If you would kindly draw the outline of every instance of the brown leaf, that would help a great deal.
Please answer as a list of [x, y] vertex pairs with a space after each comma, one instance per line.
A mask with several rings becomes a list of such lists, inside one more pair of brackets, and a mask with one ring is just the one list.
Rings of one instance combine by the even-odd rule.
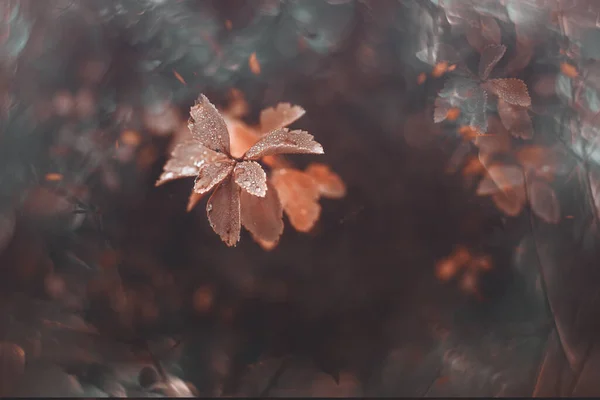
[[467, 28], [466, 37], [469, 44], [479, 52], [482, 52], [485, 47], [490, 44], [499, 45], [501, 40], [501, 33], [500, 28], [495, 19], [491, 17], [482, 16], [478, 24], [469, 25]]
[[213, 163], [219, 160], [227, 160], [226, 156], [211, 150], [201, 145], [197, 139], [186, 140], [176, 145], [171, 153], [171, 157], [164, 166], [164, 171], [156, 182], [156, 187], [173, 180], [197, 175], [200, 167], [207, 163]]
[[522, 107], [527, 107], [531, 106], [531, 101], [526, 84], [522, 80], [513, 78], [509, 78], [505, 79], [494, 79], [487, 81], [489, 90], [507, 103]]
[[260, 115], [260, 130], [264, 133], [270, 132], [274, 130], [283, 128], [288, 126], [300, 118], [305, 114], [305, 110], [302, 107], [288, 103], [280, 103], [275, 107], [270, 107], [263, 110]]
[[531, 139], [533, 136], [533, 125], [526, 109], [522, 107], [516, 106], [499, 99], [498, 104], [498, 112], [503, 125], [514, 136], [525, 139]]
[[321, 208], [318, 203], [319, 193], [318, 185], [311, 176], [301, 171], [293, 169], [283, 168], [273, 172], [270, 179], [276, 190], [284, 210], [294, 228], [301, 232], [307, 232], [314, 226], [320, 215]]
[[225, 179], [231, 172], [235, 166], [235, 162], [231, 160], [225, 160], [203, 165], [200, 169], [194, 185], [193, 191], [199, 194], [203, 194], [211, 190], [216, 185]]
[[496, 184], [493, 179], [491, 179], [488, 175], [481, 180], [477, 190], [477, 195], [482, 196], [490, 195], [496, 193], [500, 190]]
[[554, 191], [548, 184], [540, 180], [533, 180], [529, 182], [528, 189], [530, 204], [533, 212], [545, 222], [553, 224], [558, 223], [560, 219], [560, 207]]
[[346, 193], [346, 188], [344, 183], [339, 176], [332, 171], [327, 165], [319, 163], [312, 163], [306, 168], [305, 172], [309, 175], [313, 177], [317, 184], [321, 195], [327, 198], [338, 199], [344, 197]]
[[262, 167], [256, 161], [244, 161], [237, 164], [234, 169], [234, 178], [236, 183], [246, 192], [254, 196], [265, 197], [267, 190], [266, 175]]
[[188, 204], [186, 210], [189, 212], [193, 209], [200, 200], [204, 197], [205, 193], [204, 194], [200, 194], [195, 192], [192, 192], [189, 197]]
[[193, 136], [209, 149], [227, 154], [230, 152], [230, 142], [228, 130], [224, 120], [214, 105], [208, 100], [206, 96], [201, 95], [194, 105], [190, 110], [190, 118], [188, 126]]
[[206, 207], [208, 219], [211, 226], [214, 230], [228, 246], [235, 246], [239, 240], [240, 236], [241, 223], [240, 208], [240, 189], [238, 185], [234, 183], [233, 179], [230, 175], [227, 179], [223, 180], [209, 199]]
[[525, 204], [526, 199], [525, 192], [523, 186], [517, 187], [498, 192], [493, 195], [492, 198], [497, 207], [506, 214], [513, 217], [518, 215], [522, 210]]
[[491, 44], [484, 48], [481, 54], [479, 65], [479, 76], [482, 80], [486, 80], [493, 69], [500, 60], [504, 55], [506, 51], [506, 46], [500, 45]]
[[510, 189], [511, 188], [521, 186], [524, 184], [524, 177], [523, 172], [520, 167], [512, 165], [495, 164], [488, 168], [488, 173], [490, 177], [498, 187], [502, 190]]
[[244, 227], [251, 233], [255, 240], [259, 239], [264, 242], [275, 243], [279, 240], [284, 228], [283, 221], [283, 210], [275, 189], [271, 184], [267, 184], [268, 188], [264, 197], [257, 197], [245, 191], [241, 191], [241, 220]]
[[284, 128], [270, 132], [249, 149], [245, 156], [246, 159], [255, 160], [268, 155], [285, 154], [323, 154], [323, 148], [318, 142], [314, 141], [314, 137], [307, 132], [299, 130], [290, 131]]

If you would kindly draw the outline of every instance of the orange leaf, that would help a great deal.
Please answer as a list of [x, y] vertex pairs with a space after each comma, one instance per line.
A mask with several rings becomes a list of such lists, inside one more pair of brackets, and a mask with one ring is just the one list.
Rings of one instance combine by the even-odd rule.
[[344, 183], [339, 176], [332, 171], [327, 165], [318, 163], [312, 163], [306, 168], [305, 172], [313, 178], [317, 184], [321, 195], [328, 198], [338, 199], [344, 197], [346, 193], [346, 188]]
[[61, 181], [63, 178], [62, 174], [58, 173], [49, 173], [45, 175], [45, 180], [48, 181], [52, 181], [56, 182], [57, 181]]
[[437, 63], [434, 67], [431, 74], [433, 77], [438, 78], [440, 77], [447, 71], [448, 67], [448, 62], [444, 61]]
[[243, 225], [252, 235], [254, 239], [262, 245], [260, 241], [271, 243], [277, 243], [284, 228], [282, 217], [283, 217], [283, 210], [275, 189], [271, 184], [267, 184], [268, 186], [265, 197], [260, 197], [254, 196], [245, 191], [241, 191], [241, 220]]
[[319, 197], [319, 192], [318, 185], [312, 177], [304, 172], [289, 168], [282, 168], [273, 172], [271, 176], [271, 182], [275, 188], [284, 210], [294, 228], [301, 232], [307, 232], [314, 226], [320, 215], [321, 208], [317, 201]]
[[239, 240], [240, 236], [241, 223], [240, 208], [240, 187], [234, 183], [231, 175], [221, 183], [209, 199], [206, 207], [208, 219], [211, 226], [214, 230], [228, 246], [235, 246]]
[[249, 60], [249, 65], [250, 69], [253, 74], [258, 75], [261, 73], [261, 68], [260, 63], [259, 63], [255, 52], [254, 52], [250, 55]]
[[230, 153], [233, 157], [240, 158], [261, 138], [261, 135], [254, 129], [247, 125], [239, 119], [224, 117], [230, 136]]
[[563, 62], [560, 67], [562, 73], [565, 75], [570, 78], [576, 78], [578, 75], [578, 71], [576, 67], [571, 64], [564, 62]]
[[280, 129], [288, 126], [300, 118], [305, 114], [305, 110], [302, 107], [288, 103], [280, 103], [275, 107], [270, 107], [263, 110], [260, 115], [260, 129], [262, 133], [267, 133], [277, 129]]

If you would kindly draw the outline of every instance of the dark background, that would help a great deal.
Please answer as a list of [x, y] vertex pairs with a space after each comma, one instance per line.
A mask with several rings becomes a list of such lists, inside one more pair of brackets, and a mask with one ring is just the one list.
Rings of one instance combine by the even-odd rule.
[[[420, 86], [416, 77], [432, 70], [414, 54], [440, 39], [459, 48], [468, 65], [476, 69], [477, 53], [448, 23], [447, 10], [427, 1], [230, 1], [20, 1], [3, 2], [2, 86], [5, 100], [0, 141], [0, 230], [1, 368], [0, 380], [8, 394], [57, 395], [141, 394], [135, 383], [140, 369], [151, 362], [145, 345], [170, 374], [192, 383], [199, 395], [507, 396], [597, 394], [594, 343], [596, 311], [596, 234], [593, 180], [566, 179], [557, 183], [563, 214], [575, 217], [551, 226], [538, 221], [527, 210], [517, 218], [507, 218], [447, 166], [462, 140], [451, 125], [435, 126], [431, 106], [444, 81], [430, 77]], [[345, 182], [349, 191], [343, 200], [322, 200], [321, 220], [310, 234], [296, 233], [287, 222], [279, 247], [265, 253], [245, 231], [237, 248], [227, 248], [209, 226], [202, 201], [190, 214], [185, 212], [192, 179], [153, 187], [167, 158], [172, 129], [168, 110], [176, 110], [182, 122], [200, 92], [225, 108], [231, 87], [242, 91], [251, 109], [245, 121], [255, 123], [261, 109], [284, 101], [303, 106], [308, 113], [295, 124], [313, 134], [325, 149], [325, 156], [291, 158], [300, 167], [313, 160], [328, 164]], [[550, 26], [552, 9], [527, 0], [501, 7], [498, 2], [482, 1], [473, 13], [509, 15], [500, 25], [509, 56], [516, 53], [515, 27], [529, 27], [537, 41], [532, 61], [517, 73], [531, 86], [542, 73], [558, 73], [562, 43], [576, 40], [585, 51], [581, 66], [594, 63], [593, 30], [573, 40]], [[478, 297], [462, 292], [456, 282], [439, 282], [434, 275], [435, 262], [451, 253], [458, 244], [492, 257], [493, 269], [480, 277]], [[579, 121], [578, 109], [559, 95], [538, 101], [533, 92], [535, 137], [545, 144], [566, 136], [564, 119]], [[123, 128], [139, 131], [142, 140], [134, 157], [120, 162], [114, 144]], [[596, 165], [566, 146], [562, 162], [591, 175]], [[56, 93], [67, 90], [74, 99], [76, 111], [67, 116], [56, 115]], [[199, 287], [211, 294], [211, 305], [200, 313], [192, 300]], [[22, 346], [26, 360], [23, 372], [8, 351], [8, 342]], [[150, 320], [115, 304], [126, 304], [157, 311]], [[247, 58], [255, 51], [262, 70], [258, 76], [250, 71]], [[49, 171], [64, 175], [59, 184], [43, 181]], [[81, 73], [85, 65], [95, 65], [97, 75]], [[157, 132], [157, 120], [168, 125], [164, 133]], [[572, 2], [589, 14], [587, 2]]]

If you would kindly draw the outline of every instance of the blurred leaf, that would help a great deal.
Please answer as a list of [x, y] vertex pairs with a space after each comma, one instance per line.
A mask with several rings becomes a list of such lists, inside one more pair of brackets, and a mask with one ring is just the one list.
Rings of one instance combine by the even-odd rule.
[[479, 68], [478, 70], [480, 79], [485, 80], [489, 77], [489, 75], [496, 65], [504, 55], [506, 51], [506, 46], [497, 44], [493, 44], [485, 47], [482, 51], [479, 64]]
[[543, 220], [548, 223], [554, 224], [559, 222], [560, 218], [560, 207], [554, 190], [546, 183], [540, 180], [533, 179], [535, 180], [528, 182], [528, 195], [531, 207], [534, 213]]
[[7, 397], [11, 395], [14, 388], [23, 374], [25, 366], [25, 350], [16, 344], [8, 342], [0, 342], [0, 396]]
[[532, 123], [527, 111], [527, 109], [509, 103], [500, 98], [498, 101], [498, 112], [503, 125], [513, 136], [524, 139], [531, 139], [534, 133]]
[[268, 188], [264, 198], [257, 197], [245, 191], [241, 191], [241, 221], [243, 225], [253, 236], [256, 239], [269, 242], [277, 242], [284, 229], [283, 219], [283, 210], [275, 189], [270, 183], [266, 183]]

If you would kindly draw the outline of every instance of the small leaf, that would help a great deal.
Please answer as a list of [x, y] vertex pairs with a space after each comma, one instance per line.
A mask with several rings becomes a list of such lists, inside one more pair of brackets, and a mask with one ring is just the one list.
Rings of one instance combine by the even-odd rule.
[[282, 217], [283, 217], [283, 210], [275, 189], [271, 184], [267, 184], [268, 188], [264, 197], [257, 197], [245, 191], [241, 191], [241, 220], [243, 225], [252, 235], [255, 240], [259, 239], [261, 245], [268, 243], [275, 243], [279, 240], [284, 228]]
[[302, 107], [288, 103], [280, 103], [275, 107], [265, 108], [260, 115], [260, 130], [264, 133], [283, 128], [288, 126], [300, 118], [305, 114], [305, 110]]
[[228, 246], [235, 246], [239, 240], [241, 227], [240, 204], [240, 189], [238, 185], [233, 182], [233, 179], [230, 175], [227, 179], [223, 180], [209, 199], [206, 207], [208, 219], [211, 226], [214, 230]]
[[196, 139], [185, 141], [176, 145], [171, 153], [171, 157], [164, 166], [164, 171], [156, 183], [156, 187], [173, 180], [197, 175], [200, 167], [207, 163], [213, 163], [219, 160], [225, 160], [227, 156], [213, 151], [201, 145]]
[[327, 165], [318, 163], [312, 163], [306, 168], [305, 172], [309, 175], [313, 177], [317, 184], [321, 195], [328, 198], [337, 199], [344, 197], [346, 193], [346, 188], [344, 183], [339, 176], [332, 171]]
[[202, 95], [190, 109], [190, 118], [188, 125], [193, 137], [200, 141], [201, 144], [212, 150], [224, 153], [229, 155], [230, 149], [230, 142], [229, 135], [225, 121], [216, 108], [204, 95]]
[[236, 183], [245, 191], [254, 196], [265, 197], [267, 190], [266, 175], [262, 167], [256, 161], [244, 161], [236, 165], [234, 169], [234, 178]]
[[234, 167], [234, 162], [230, 160], [226, 160], [208, 164], [201, 167], [196, 178], [193, 190], [196, 193], [203, 194], [211, 190], [216, 185], [222, 181], [230, 174]]
[[513, 136], [524, 139], [531, 139], [533, 136], [533, 125], [526, 109], [522, 107], [516, 106], [499, 99], [498, 102], [498, 112], [503, 125]]
[[270, 132], [249, 149], [244, 158], [250, 160], [255, 160], [269, 155], [284, 154], [323, 154], [323, 148], [318, 142], [314, 141], [314, 137], [307, 132], [299, 130], [291, 131], [285, 128]]
[[522, 107], [527, 107], [531, 106], [531, 101], [526, 84], [520, 79], [509, 78], [507, 79], [493, 79], [488, 81], [486, 86], [489, 87], [489, 90], [507, 103]]
[[522, 186], [524, 183], [524, 177], [523, 172], [520, 167], [511, 165], [495, 164], [488, 168], [488, 173], [490, 177], [498, 187], [502, 190], [510, 189], [514, 187]]
[[502, 45], [496, 45], [492, 44], [485, 47], [482, 51], [479, 66], [479, 76], [482, 80], [486, 80], [493, 69], [500, 60], [504, 55], [506, 51], [506, 46]]
[[271, 182], [275, 188], [284, 210], [294, 228], [301, 232], [306, 232], [310, 231], [318, 219], [320, 215], [321, 208], [317, 201], [319, 197], [319, 192], [318, 185], [312, 177], [304, 172], [289, 168], [282, 168], [273, 172], [271, 176]]
[[534, 180], [529, 182], [528, 189], [530, 204], [533, 212], [539, 217], [546, 222], [552, 224], [558, 223], [560, 219], [560, 207], [554, 191], [548, 184], [540, 180]]

